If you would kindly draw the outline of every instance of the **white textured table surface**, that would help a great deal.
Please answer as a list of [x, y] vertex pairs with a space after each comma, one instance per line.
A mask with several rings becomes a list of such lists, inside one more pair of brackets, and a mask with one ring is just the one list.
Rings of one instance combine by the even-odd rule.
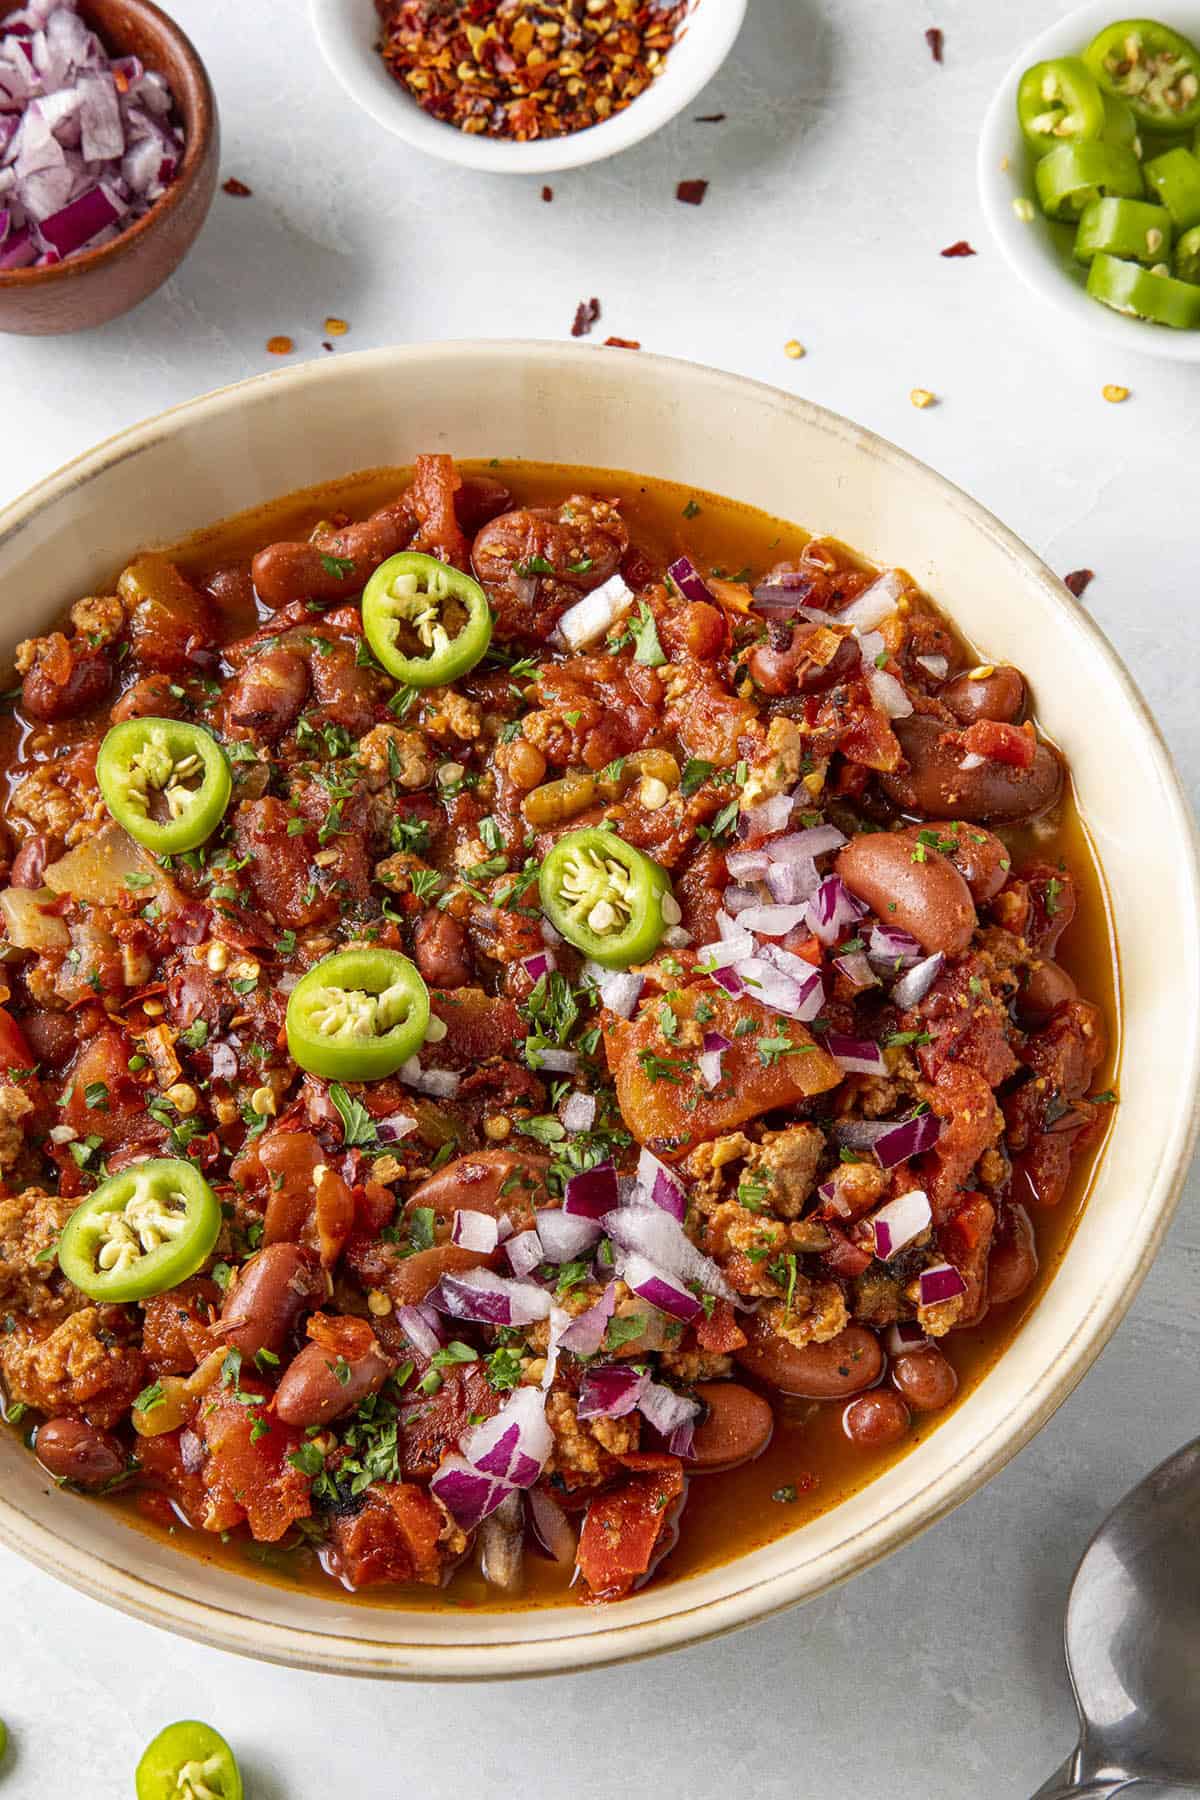
[[[272, 365], [264, 340], [281, 332], [317, 358], [326, 313], [351, 321], [342, 349], [445, 336], [565, 336], [579, 298], [602, 299], [600, 332], [779, 383], [854, 417], [914, 451], [982, 499], [1062, 571], [1088, 565], [1098, 573], [1087, 600], [1149, 696], [1193, 788], [1200, 773], [1195, 536], [1200, 373], [1072, 341], [1012, 281], [985, 240], [974, 194], [974, 137], [988, 96], [1013, 54], [1060, 9], [1048, 0], [756, 0], [732, 60], [690, 113], [728, 112], [724, 125], [679, 122], [619, 161], [555, 177], [552, 206], [534, 181], [489, 179], [420, 160], [353, 112], [319, 63], [297, 0], [170, 0], [207, 60], [223, 108], [224, 172], [251, 184], [252, 200], [221, 195], [183, 271], [129, 319], [72, 340], [1, 339], [0, 503], [91, 443], [147, 413]], [[100, 1608], [0, 1551], [0, 1706], [16, 1745], [0, 1771], [2, 1800], [117, 1800], [131, 1793], [136, 1755], [163, 1722], [195, 1714], [220, 1725], [243, 1754], [252, 1800], [530, 1792], [546, 1800], [591, 1800], [630, 1791], [691, 1800], [737, 1792], [769, 1800], [851, 1792], [868, 1800], [1022, 1800], [1064, 1755], [1074, 1725], [1058, 1642], [1069, 1573], [1093, 1526], [1127, 1486], [1195, 1430], [1200, 1211], [1194, 1179], [1171, 1237], [1121, 1331], [1073, 1398], [998, 1480], [913, 1546], [826, 1600], [725, 1641], [639, 1667], [550, 1682], [458, 1689], [357, 1684], [269, 1669], [180, 1642]], [[700, 210], [675, 203], [677, 180], [711, 180]], [[921, 34], [929, 24], [945, 29], [946, 64], [935, 68]], [[980, 251], [974, 260], [941, 260], [939, 249], [964, 236]], [[934, 389], [943, 403], [921, 413], [907, 399], [914, 385]], [[1100, 398], [1108, 381], [1133, 390], [1123, 407]], [[802, 362], [783, 357], [791, 337], [808, 346]], [[794, 514], [808, 521], [799, 469]]]

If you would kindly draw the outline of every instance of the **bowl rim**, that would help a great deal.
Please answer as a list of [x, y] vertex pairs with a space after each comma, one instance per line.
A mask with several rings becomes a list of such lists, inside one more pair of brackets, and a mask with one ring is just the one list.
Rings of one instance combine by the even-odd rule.
[[346, 94], [379, 125], [423, 153], [461, 166], [499, 174], [540, 174], [580, 167], [608, 158], [644, 140], [680, 113], [714, 76], [725, 61], [744, 23], [748, 0], [693, 0], [692, 11], [683, 28], [687, 35], [702, 38], [693, 66], [678, 88], [668, 89], [664, 101], [661, 76], [619, 113], [588, 128], [560, 136], [523, 143], [470, 134], [425, 113], [397, 82], [388, 78], [388, 90], [376, 79], [376, 53], [372, 50], [370, 71], [340, 6], [328, 0], [309, 0], [310, 26], [324, 61]]
[[[163, 1583], [118, 1567], [99, 1551], [86, 1550], [0, 1492], [0, 1540], [86, 1594], [152, 1624], [232, 1652], [314, 1671], [425, 1680], [499, 1679], [578, 1670], [632, 1660], [709, 1639], [823, 1593], [909, 1542], [984, 1484], [1022, 1448], [1077, 1385], [1127, 1311], [1171, 1221], [1200, 1127], [1200, 1103], [1196, 1096], [1200, 1041], [1193, 1032], [1179, 1086], [1181, 1103], [1165, 1126], [1139, 1226], [1122, 1253], [1120, 1287], [1091, 1293], [1071, 1347], [1046, 1364], [1034, 1384], [1006, 1399], [1002, 1413], [951, 1471], [930, 1474], [901, 1510], [867, 1522], [840, 1545], [834, 1572], [800, 1567], [737, 1580], [738, 1557], [727, 1563], [728, 1591], [647, 1619], [613, 1623], [585, 1633], [522, 1637], [520, 1612], [513, 1614], [512, 1636], [471, 1643], [399, 1643], [370, 1636], [372, 1611], [363, 1607], [352, 1637], [276, 1623], [173, 1591]], [[1185, 793], [1159, 728], [1121, 661], [1099, 628], [1040, 559], [985, 508], [916, 457], [835, 413], [765, 383], [646, 353], [617, 352], [628, 359], [631, 381], [641, 369], [660, 380], [700, 385], [715, 408], [768, 403], [925, 484], [987, 539], [1071, 621], [1109, 668], [1138, 726], [1175, 831], [1174, 853], [1194, 916], [1200, 917], [1200, 840]], [[310, 363], [254, 377], [175, 406], [116, 434], [46, 477], [0, 512], [0, 545], [82, 485], [163, 442], [194, 419], [236, 419], [254, 390], [309, 389], [335, 365]], [[606, 349], [522, 341], [452, 341], [362, 352], [337, 364], [393, 376], [408, 364], [471, 359], [515, 364], [563, 379], [580, 356], [613, 355]]]
[[[1085, 0], [1029, 40], [1007, 69], [989, 103], [979, 137], [976, 164], [979, 195], [987, 225], [1004, 258], [1026, 288], [1092, 336], [1103, 339], [1123, 351], [1176, 362], [1200, 362], [1200, 330], [1174, 330], [1127, 317], [1095, 301], [1057, 267], [1050, 270], [1034, 252], [1028, 235], [1046, 224], [1040, 215], [1028, 223], [1018, 220], [1011, 209], [1013, 199], [1027, 192], [1030, 184], [1020, 177], [1025, 165], [1025, 152], [1015, 120], [1016, 89], [1021, 76], [1031, 65], [1057, 55], [1074, 54], [1114, 16], [1113, 0]], [[1159, 10], [1166, 21], [1200, 39], [1200, 0], [1165, 0]]]
[[[140, 241], [176, 210], [201, 172], [212, 141], [216, 114], [215, 95], [207, 69], [186, 31], [153, 0], [119, 0], [129, 14], [136, 14], [173, 40], [194, 84], [197, 102], [193, 127], [186, 132], [183, 157], [176, 175], [149, 211], [109, 242], [90, 250], [83, 250], [55, 264], [0, 272], [0, 292], [51, 288], [55, 284], [79, 279], [100, 267], [111, 267], [136, 249]], [[21, 0], [0, 0], [0, 26], [11, 12], [20, 9]], [[181, 97], [173, 95], [177, 108]]]

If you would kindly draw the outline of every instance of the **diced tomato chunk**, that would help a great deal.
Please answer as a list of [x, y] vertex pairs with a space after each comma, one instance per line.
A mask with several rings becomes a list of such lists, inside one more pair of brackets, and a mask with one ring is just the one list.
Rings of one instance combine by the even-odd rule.
[[385, 1582], [435, 1584], [441, 1579], [442, 1560], [438, 1542], [444, 1525], [443, 1516], [425, 1489], [410, 1483], [375, 1483], [367, 1491], [364, 1504], [357, 1513], [335, 1516], [330, 1523], [330, 1536], [341, 1574], [353, 1589]]
[[744, 1346], [747, 1341], [745, 1334], [737, 1323], [731, 1301], [717, 1299], [709, 1316], [700, 1316], [694, 1327], [696, 1340], [700, 1348], [714, 1354], [728, 1354]]
[[271, 1417], [267, 1409], [268, 1394], [262, 1384], [242, 1374], [236, 1391], [227, 1386], [202, 1404], [196, 1423], [210, 1453], [202, 1471], [208, 1508], [201, 1522], [206, 1530], [228, 1529], [230, 1508], [246, 1521], [255, 1540], [278, 1542], [296, 1520], [310, 1516], [310, 1479], [287, 1460], [301, 1443], [303, 1433]]
[[679, 1505], [687, 1492], [682, 1462], [676, 1457], [639, 1452], [619, 1459], [631, 1476], [621, 1485], [597, 1496], [588, 1507], [579, 1541], [578, 1567], [590, 1591], [583, 1598], [600, 1602], [624, 1597], [673, 1543]]
[[970, 753], [1020, 769], [1031, 768], [1035, 760], [1037, 745], [1033, 732], [1009, 723], [981, 718], [963, 732], [960, 740], [963, 748]]

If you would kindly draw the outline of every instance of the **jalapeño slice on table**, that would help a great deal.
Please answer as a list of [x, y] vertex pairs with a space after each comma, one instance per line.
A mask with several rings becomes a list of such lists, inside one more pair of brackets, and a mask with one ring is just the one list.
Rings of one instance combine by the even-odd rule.
[[126, 720], [110, 729], [102, 743], [96, 763], [97, 781], [112, 817], [143, 847], [161, 856], [198, 848], [221, 822], [233, 787], [228, 762], [212, 735], [198, 726], [167, 718], [144, 717]]
[[420, 1048], [430, 1024], [429, 990], [415, 965], [403, 954], [384, 949], [340, 951], [320, 961], [300, 980], [289, 998], [286, 1016], [287, 1045], [295, 1062], [306, 1071], [328, 1079], [370, 1081], [392, 1074]]
[[203, 1722], [190, 1720], [171, 1724], [154, 1738], [139, 1761], [135, 1775], [137, 1800], [243, 1800], [244, 1790], [241, 1775], [231, 1748], [220, 1734]]
[[430, 556], [405, 551], [386, 560], [367, 582], [362, 601], [363, 627], [371, 648], [383, 667], [398, 680], [416, 687], [443, 686], [466, 674], [482, 658], [491, 640], [492, 616], [483, 588], [466, 574]]
[[1185, 36], [1153, 20], [1134, 19], [1116, 22], [1100, 32], [1084, 52], [1084, 61], [1104, 91], [1127, 102], [1141, 125], [1161, 131], [1184, 130], [1200, 122], [1200, 53]]
[[1123, 314], [1177, 329], [1200, 329], [1200, 288], [1156, 269], [1144, 269], [1136, 263], [1122, 261], [1110, 255], [1099, 254], [1092, 263], [1086, 290], [1094, 298]]
[[1017, 102], [1018, 121], [1027, 144], [1036, 155], [1044, 155], [1060, 142], [1097, 140], [1103, 135], [1106, 123], [1104, 97], [1095, 78], [1079, 57], [1063, 57], [1033, 65], [1020, 79]]
[[161, 1158], [133, 1164], [101, 1184], [70, 1216], [58, 1242], [58, 1261], [63, 1274], [86, 1295], [100, 1302], [127, 1303], [168, 1291], [197, 1272], [212, 1252], [221, 1228], [221, 1209], [208, 1183], [194, 1165], [181, 1159]]
[[666, 870], [646, 855], [622, 841], [612, 832], [590, 827], [561, 836], [544, 860], [539, 877], [540, 900], [548, 920], [569, 942], [603, 967], [621, 968], [646, 961], [653, 954], [669, 925], [678, 922], [679, 912]]

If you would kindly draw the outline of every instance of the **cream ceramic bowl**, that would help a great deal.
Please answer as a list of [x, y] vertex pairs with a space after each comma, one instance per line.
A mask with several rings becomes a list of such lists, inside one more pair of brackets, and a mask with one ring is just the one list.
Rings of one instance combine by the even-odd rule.
[[[1168, 756], [1137, 690], [1096, 627], [1039, 559], [975, 502], [909, 457], [843, 419], [767, 387], [678, 362], [616, 350], [518, 344], [444, 344], [374, 352], [261, 377], [163, 414], [89, 453], [0, 514], [0, 590], [5, 596], [5, 649], [27, 632], [47, 628], [72, 598], [98, 588], [135, 548], [175, 539], [246, 506], [358, 469], [409, 462], [420, 449], [628, 468], [713, 490], [843, 538], [880, 562], [906, 565], [987, 654], [1017, 662], [1030, 676], [1044, 727], [1070, 754], [1082, 808], [1105, 868], [1123, 964], [1122, 1098], [1088, 1208], [1047, 1294], [997, 1366], [957, 1411], [885, 1477], [790, 1537], [680, 1583], [654, 1586], [618, 1605], [482, 1615], [362, 1607], [237, 1576], [140, 1534], [103, 1506], [54, 1489], [10, 1433], [0, 1432], [0, 1538], [49, 1571], [140, 1618], [229, 1650], [325, 1671], [421, 1678], [489, 1678], [587, 1667], [657, 1652], [727, 1630], [816, 1595], [896, 1549], [979, 1487], [1027, 1441], [1080, 1379], [1127, 1308], [1165, 1231], [1192, 1148], [1200, 1054], [1200, 1013], [1179, 1000], [1200, 990], [1197, 857], [1192, 822]], [[1153, 932], [1146, 931], [1147, 895], [1153, 894]]]
[[1047, 220], [1038, 209], [1032, 219], [1024, 220], [1013, 209], [1014, 201], [1034, 196], [1032, 168], [1016, 118], [1016, 93], [1022, 74], [1035, 63], [1066, 55], [1078, 55], [1104, 27], [1123, 17], [1152, 16], [1200, 44], [1200, 0], [1160, 0], [1140, 16], [1136, 7], [1123, 12], [1119, 0], [1087, 0], [1026, 45], [1007, 72], [989, 107], [979, 142], [977, 173], [981, 201], [988, 225], [1010, 267], [1033, 292], [1058, 310], [1062, 324], [1107, 340], [1119, 349], [1180, 362], [1200, 362], [1200, 330], [1178, 330], [1127, 317], [1090, 298], [1086, 292], [1087, 270], [1071, 256], [1073, 228]]
[[717, 72], [734, 44], [745, 16], [747, 0], [692, 0], [689, 15], [668, 55], [663, 73], [625, 109], [595, 126], [563, 136], [523, 143], [466, 133], [427, 114], [388, 71], [378, 53], [379, 21], [373, 0], [310, 0], [310, 15], [315, 37], [326, 63], [349, 97], [382, 127], [420, 151], [463, 166], [496, 173], [533, 175], [599, 162], [645, 139], [686, 107]]

